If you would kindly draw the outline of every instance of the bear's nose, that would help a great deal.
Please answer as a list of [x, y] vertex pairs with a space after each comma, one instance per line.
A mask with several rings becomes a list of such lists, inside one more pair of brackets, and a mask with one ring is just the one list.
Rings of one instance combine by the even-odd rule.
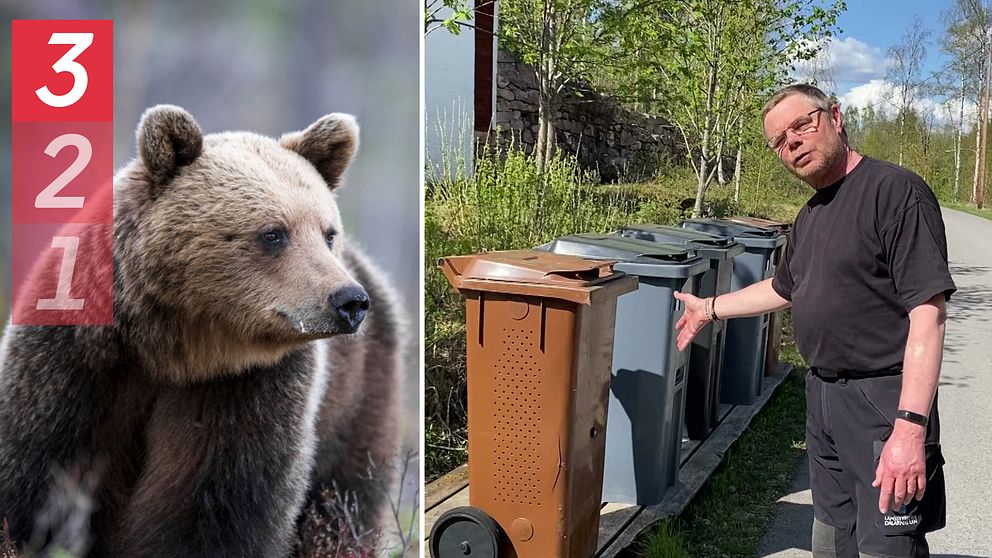
[[352, 333], [356, 331], [363, 320], [370, 305], [369, 297], [364, 289], [359, 286], [349, 286], [339, 290], [330, 296], [330, 304], [333, 311], [346, 327], [348, 333]]

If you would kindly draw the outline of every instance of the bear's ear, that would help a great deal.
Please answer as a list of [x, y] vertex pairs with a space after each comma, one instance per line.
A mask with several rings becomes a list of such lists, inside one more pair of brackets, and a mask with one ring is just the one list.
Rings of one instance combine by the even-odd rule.
[[353, 116], [340, 113], [333, 113], [325, 116], [309, 126], [306, 130], [284, 134], [279, 141], [282, 146], [295, 152], [307, 159], [317, 169], [332, 190], [340, 185], [342, 175], [357, 151], [359, 128]]
[[157, 105], [145, 111], [138, 126], [137, 133], [137, 142], [140, 156], [142, 161], [156, 182], [161, 182], [173, 176], [179, 167], [190, 165], [202, 152], [203, 132], [193, 117], [182, 108], [171, 105]]

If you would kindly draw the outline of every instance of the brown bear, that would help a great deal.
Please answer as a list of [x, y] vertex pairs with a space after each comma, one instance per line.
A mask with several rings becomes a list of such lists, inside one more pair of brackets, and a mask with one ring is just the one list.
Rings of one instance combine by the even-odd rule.
[[138, 156], [114, 178], [114, 323], [110, 326], [8, 326], [0, 347], [0, 517], [8, 521], [12, 540], [36, 547], [60, 542], [67, 529], [53, 520], [58, 472], [86, 472], [88, 495], [87, 557], [280, 557], [289, 555], [302, 511], [324, 486], [354, 496], [364, 528], [378, 529], [398, 451], [398, 384], [403, 333], [397, 300], [383, 278], [345, 234], [334, 194], [358, 146], [358, 129], [351, 115], [329, 114], [302, 131], [273, 139], [243, 131], [204, 135], [194, 118], [180, 107], [160, 105], [146, 111], [137, 130]]

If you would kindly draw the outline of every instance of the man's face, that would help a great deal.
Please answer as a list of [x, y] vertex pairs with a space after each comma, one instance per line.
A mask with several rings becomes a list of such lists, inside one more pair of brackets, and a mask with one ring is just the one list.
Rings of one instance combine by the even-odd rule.
[[804, 95], [795, 93], [786, 97], [767, 113], [764, 120], [764, 133], [770, 144], [775, 144], [773, 148], [788, 170], [804, 181], [816, 187], [825, 186], [823, 180], [844, 153], [844, 145], [839, 133], [839, 110], [835, 106], [830, 110], [819, 109]]

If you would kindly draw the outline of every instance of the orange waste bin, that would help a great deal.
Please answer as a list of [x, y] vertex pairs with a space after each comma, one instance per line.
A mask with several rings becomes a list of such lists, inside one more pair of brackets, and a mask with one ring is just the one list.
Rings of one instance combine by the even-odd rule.
[[605, 430], [612, 362], [616, 298], [637, 288], [637, 278], [613, 271], [612, 262], [527, 250], [443, 258], [439, 263], [447, 279], [466, 297], [468, 401], [469, 506], [449, 510], [436, 521], [431, 533], [430, 547], [433, 558], [588, 558], [594, 554], [597, 544], [605, 452]]
[[[766, 376], [774, 374], [778, 364], [782, 330], [782, 311], [770, 313], [769, 319], [768, 336], [764, 374]], [[760, 218], [740, 216], [736, 216], [728, 219], [728, 220], [748, 225], [774, 229], [780, 231], [783, 235], [788, 235], [792, 224]], [[777, 266], [781, 261], [787, 247], [787, 241], [772, 255], [772, 265]]]

